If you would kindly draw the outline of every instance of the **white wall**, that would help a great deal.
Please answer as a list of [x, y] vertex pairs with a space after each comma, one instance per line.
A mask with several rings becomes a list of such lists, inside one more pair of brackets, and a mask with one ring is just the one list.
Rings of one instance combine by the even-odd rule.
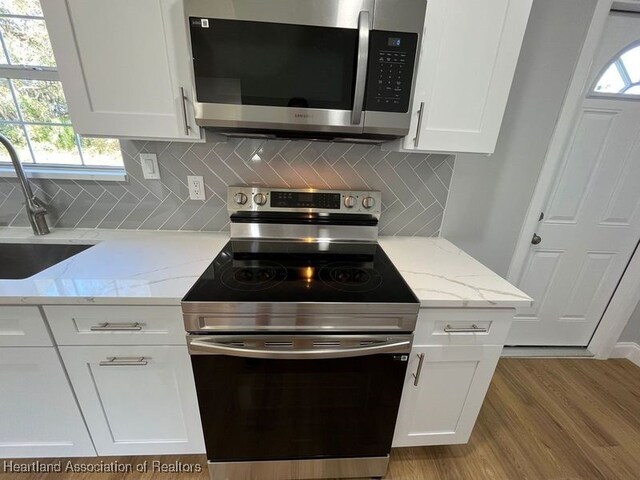
[[595, 0], [534, 0], [532, 10], [496, 150], [492, 156], [457, 155], [450, 193], [441, 234], [501, 275], [506, 275], [515, 246], [566, 92], [595, 8]]
[[636, 308], [629, 320], [619, 339], [619, 342], [634, 342], [640, 344], [640, 302]]

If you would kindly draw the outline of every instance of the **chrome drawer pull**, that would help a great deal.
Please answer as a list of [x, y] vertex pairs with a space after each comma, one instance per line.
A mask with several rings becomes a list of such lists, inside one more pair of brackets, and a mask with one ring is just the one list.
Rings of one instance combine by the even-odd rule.
[[416, 373], [412, 374], [414, 378], [414, 386], [418, 386], [420, 378], [422, 368], [425, 356], [425, 353], [420, 353], [422, 354], [418, 354], [419, 361]]
[[147, 365], [149, 357], [108, 357], [107, 360], [99, 362], [99, 366], [142, 366]]
[[105, 322], [98, 325], [90, 327], [90, 331], [140, 331], [142, 328], [142, 324], [138, 322], [128, 323], [113, 323]]
[[445, 333], [488, 333], [488, 328], [482, 327], [478, 327], [475, 323], [470, 327], [463, 327], [459, 328], [453, 327], [449, 324], [443, 329]]

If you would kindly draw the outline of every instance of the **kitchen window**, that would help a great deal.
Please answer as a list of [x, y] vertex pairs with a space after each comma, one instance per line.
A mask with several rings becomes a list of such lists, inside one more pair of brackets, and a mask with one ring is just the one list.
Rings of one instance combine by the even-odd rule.
[[607, 66], [604, 71], [599, 77], [592, 92], [597, 95], [601, 95], [621, 97], [636, 97], [640, 96], [640, 44], [635, 44], [627, 48], [612, 61]]
[[[91, 171], [91, 175], [108, 176], [116, 173], [123, 174], [123, 161], [119, 141], [111, 138], [93, 138], [80, 136], [75, 132], [69, 116], [66, 100], [59, 80], [54, 57], [39, 0], [0, 0], [0, 132], [13, 143], [22, 162], [32, 171], [45, 170], [49, 176], [63, 176], [75, 172], [81, 177]], [[0, 149], [0, 163], [11, 162], [8, 154], [4, 149]]]

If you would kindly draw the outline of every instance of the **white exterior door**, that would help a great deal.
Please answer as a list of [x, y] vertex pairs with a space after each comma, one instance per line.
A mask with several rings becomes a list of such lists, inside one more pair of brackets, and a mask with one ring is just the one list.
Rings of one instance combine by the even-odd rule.
[[542, 346], [587, 346], [640, 238], [640, 88], [635, 83], [640, 82], [640, 48], [633, 50], [640, 42], [640, 14], [611, 13], [598, 52], [594, 60], [591, 78], [572, 136], [569, 140], [537, 232], [541, 239], [537, 245], [532, 245], [517, 285], [536, 300], [533, 307], [517, 311], [507, 345]]

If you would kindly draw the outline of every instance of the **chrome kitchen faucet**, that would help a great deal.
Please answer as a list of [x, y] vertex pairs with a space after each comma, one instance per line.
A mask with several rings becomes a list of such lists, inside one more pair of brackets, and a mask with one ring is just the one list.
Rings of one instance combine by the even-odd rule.
[[30, 184], [26, 176], [22, 165], [15, 149], [9, 140], [4, 136], [0, 134], [0, 141], [5, 147], [9, 154], [18, 178], [19, 183], [25, 198], [25, 206], [29, 220], [35, 235], [47, 235], [50, 231], [45, 216], [47, 212], [42, 201], [33, 194]]

